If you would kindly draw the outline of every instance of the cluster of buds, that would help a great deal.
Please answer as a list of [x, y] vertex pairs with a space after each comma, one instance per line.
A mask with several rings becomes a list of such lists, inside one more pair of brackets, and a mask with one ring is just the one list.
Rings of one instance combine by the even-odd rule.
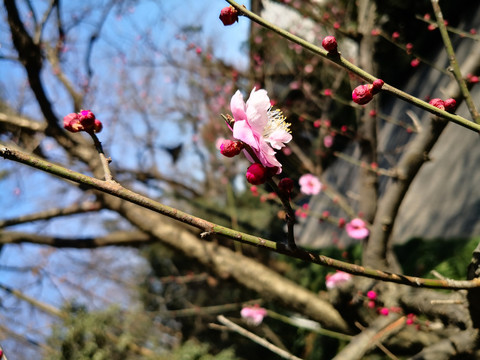
[[71, 132], [77, 132], [82, 131], [98, 133], [102, 130], [103, 126], [100, 120], [96, 119], [95, 115], [89, 110], [82, 110], [78, 113], [71, 113], [63, 118], [63, 124], [65, 129]]
[[455, 99], [451, 98], [444, 100], [437, 98], [433, 98], [435, 99], [430, 100], [429, 104], [440, 109], [451, 113], [455, 111], [456, 107], [456, 103]]
[[378, 93], [384, 85], [384, 80], [378, 79], [371, 84], [364, 85], [360, 85], [355, 88], [352, 93], [352, 100], [356, 103], [360, 105], [364, 105], [371, 101], [374, 95]]
[[[266, 167], [260, 163], [254, 163], [248, 167], [246, 174], [246, 178], [249, 183], [253, 185], [260, 185], [264, 183], [273, 176], [277, 173], [278, 167]], [[227, 157], [231, 158], [239, 154], [246, 147], [242, 141], [230, 140], [223, 140], [219, 147], [221, 154]], [[288, 181], [284, 179], [285, 180], [284, 189], [286, 193], [290, 193], [293, 186], [293, 181], [291, 187], [289, 186]]]

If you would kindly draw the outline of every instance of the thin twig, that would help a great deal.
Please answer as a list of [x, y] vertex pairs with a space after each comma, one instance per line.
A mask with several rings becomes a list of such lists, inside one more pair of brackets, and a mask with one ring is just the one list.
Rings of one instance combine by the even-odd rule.
[[441, 289], [468, 289], [480, 287], [480, 278], [469, 280], [431, 279], [414, 277], [361, 266], [334, 259], [298, 248], [292, 251], [285, 243], [268, 240], [263, 238], [238, 231], [216, 224], [155, 201], [125, 188], [115, 181], [103, 181], [71, 170], [17, 150], [11, 149], [0, 143], [0, 156], [35, 168], [60, 177], [86, 186], [114, 196], [184, 223], [205, 231], [224, 236], [237, 241], [273, 251], [308, 262], [330, 267], [360, 276], [417, 287]]
[[266, 348], [276, 354], [285, 359], [294, 360], [303, 360], [295, 356], [282, 349], [279, 348], [273, 344], [251, 332], [243, 328], [229, 320], [222, 315], [219, 315], [217, 318], [219, 322], [220, 322], [224, 325], [229, 329], [236, 332], [241, 335], [244, 336], [258, 344]]
[[467, 106], [472, 117], [478, 125], [480, 122], [480, 115], [473, 101], [467, 86], [465, 80], [462, 75], [459, 65], [456, 59], [455, 53], [446, 28], [444, 21], [443, 16], [438, 0], [431, 0], [432, 6], [437, 20], [437, 24], [441, 34], [450, 62], [451, 69], [458, 84], [460, 88], [462, 96], [464, 97]]
[[88, 134], [92, 137], [96, 149], [99, 154], [101, 162], [104, 172], [105, 180], [109, 182], [113, 180], [113, 177], [111, 171], [109, 167], [109, 163], [111, 162], [111, 159], [106, 157], [101, 143], [96, 135], [93, 131], [88, 132]]

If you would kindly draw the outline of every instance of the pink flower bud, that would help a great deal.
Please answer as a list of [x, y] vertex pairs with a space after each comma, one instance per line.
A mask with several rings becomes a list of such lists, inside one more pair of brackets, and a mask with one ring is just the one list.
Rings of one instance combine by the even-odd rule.
[[413, 49], [413, 44], [411, 43], [407, 43], [406, 46], [406, 50], [407, 54], [411, 54], [411, 53]]
[[238, 21], [238, 11], [232, 6], [227, 6], [229, 7], [225, 7], [221, 10], [219, 18], [222, 22], [224, 26], [232, 25], [233, 24]]
[[400, 36], [399, 32], [395, 31], [397, 32], [395, 32], [392, 34], [392, 38], [394, 41], [398, 40]]
[[435, 98], [431, 100], [430, 99], [429, 104], [442, 110], [445, 110], [445, 105], [444, 101], [438, 98]]
[[452, 98], [451, 98], [444, 100], [444, 106], [446, 111], [449, 112], [454, 112], [456, 108], [456, 100]]
[[418, 59], [413, 59], [410, 63], [411, 67], [415, 67], [414, 68], [419, 66], [420, 62], [420, 60]]
[[294, 181], [292, 179], [288, 178], [284, 178], [280, 180], [278, 184], [279, 191], [283, 193], [290, 194], [293, 189], [294, 185]]
[[389, 309], [385, 307], [384, 307], [380, 309], [379, 312], [381, 315], [386, 316], [389, 314]]
[[360, 105], [364, 105], [371, 101], [373, 99], [373, 95], [371, 91], [372, 87], [372, 85], [359, 85], [353, 90], [352, 95], [352, 100], [356, 103]]
[[384, 81], [380, 79], [377, 79], [373, 82], [371, 91], [373, 95], [377, 94], [382, 88], [384, 84]]
[[267, 172], [266, 168], [262, 165], [258, 163], [254, 163], [247, 169], [246, 176], [248, 182], [253, 185], [258, 185], [263, 184], [266, 180], [266, 172]]
[[63, 119], [64, 128], [69, 131], [72, 132], [77, 132], [83, 130], [83, 128], [80, 123], [79, 116], [79, 115], [75, 113], [71, 113], [66, 116]]
[[242, 142], [238, 141], [226, 140], [224, 140], [220, 146], [220, 150], [221, 154], [227, 157], [233, 157], [239, 154], [243, 148], [244, 147]]
[[326, 51], [334, 53], [337, 52], [337, 41], [335, 37], [333, 36], [327, 36], [323, 39], [322, 44], [322, 45]]
[[93, 128], [95, 133], [98, 133], [102, 131], [103, 127], [103, 125], [100, 120], [96, 119], [95, 119], [94, 123], [94, 127]]
[[367, 296], [370, 300], [375, 300], [377, 297], [377, 293], [374, 291], [368, 291]]

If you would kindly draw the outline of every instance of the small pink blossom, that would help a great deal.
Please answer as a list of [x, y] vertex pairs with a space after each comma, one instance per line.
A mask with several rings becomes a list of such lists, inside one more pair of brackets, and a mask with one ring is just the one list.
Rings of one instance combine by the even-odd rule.
[[347, 223], [345, 227], [347, 233], [351, 238], [360, 240], [366, 238], [369, 234], [369, 229], [368, 229], [366, 224], [363, 220], [359, 218], [356, 218]]
[[[249, 98], [245, 104], [242, 94], [238, 90], [231, 99], [231, 110], [235, 121], [233, 127], [233, 137], [249, 145], [264, 167], [276, 168], [277, 174], [281, 173], [282, 166], [275, 156], [276, 152], [274, 149], [282, 149], [292, 138], [289, 128], [290, 124], [286, 122], [282, 112], [278, 110], [272, 110], [270, 100], [267, 94], [267, 91], [262, 89], [258, 90], [254, 88], [251, 93]], [[249, 161], [255, 162], [247, 152], [244, 152]]]
[[267, 311], [265, 308], [261, 308], [259, 305], [255, 305], [251, 307], [246, 307], [242, 308], [241, 313], [241, 317], [251, 324], [257, 326], [262, 323], [263, 320], [266, 315], [267, 317]]
[[367, 292], [367, 297], [371, 300], [375, 300], [377, 297], [377, 293], [374, 291], [372, 290]]
[[348, 273], [342, 271], [338, 271], [335, 273], [331, 274], [327, 274], [326, 279], [326, 285], [327, 289], [332, 289], [338, 286], [351, 280], [352, 279], [352, 275]]
[[322, 185], [320, 181], [317, 177], [312, 174], [305, 174], [300, 177], [299, 181], [300, 187], [300, 191], [305, 194], [308, 195], [316, 195], [321, 192]]
[[330, 148], [333, 144], [334, 139], [333, 138], [331, 135], [326, 135], [323, 139], [323, 143], [325, 147], [326, 148]]

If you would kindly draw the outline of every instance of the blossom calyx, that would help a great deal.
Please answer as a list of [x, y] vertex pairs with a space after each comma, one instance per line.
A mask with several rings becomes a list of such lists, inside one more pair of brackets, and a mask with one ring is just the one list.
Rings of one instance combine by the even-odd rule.
[[356, 103], [360, 105], [364, 105], [371, 101], [373, 98], [372, 90], [373, 86], [369, 84], [370, 85], [360, 85], [355, 88], [352, 93], [352, 100]]
[[322, 45], [324, 49], [328, 51], [330, 53], [337, 53], [337, 41], [335, 37], [333, 36], [326, 36], [322, 41]]
[[224, 26], [228, 26], [233, 24], [238, 21], [238, 11], [232, 6], [228, 6], [226, 7], [225, 7], [221, 10], [219, 18], [222, 22]]
[[225, 140], [224, 140], [220, 146], [220, 150], [221, 154], [227, 157], [233, 157], [237, 155], [241, 152], [244, 147], [243, 143], [239, 141]]
[[248, 167], [246, 174], [246, 178], [249, 183], [253, 185], [259, 185], [265, 183], [265, 182], [267, 178], [267, 170], [262, 164], [258, 163], [255, 163]]

